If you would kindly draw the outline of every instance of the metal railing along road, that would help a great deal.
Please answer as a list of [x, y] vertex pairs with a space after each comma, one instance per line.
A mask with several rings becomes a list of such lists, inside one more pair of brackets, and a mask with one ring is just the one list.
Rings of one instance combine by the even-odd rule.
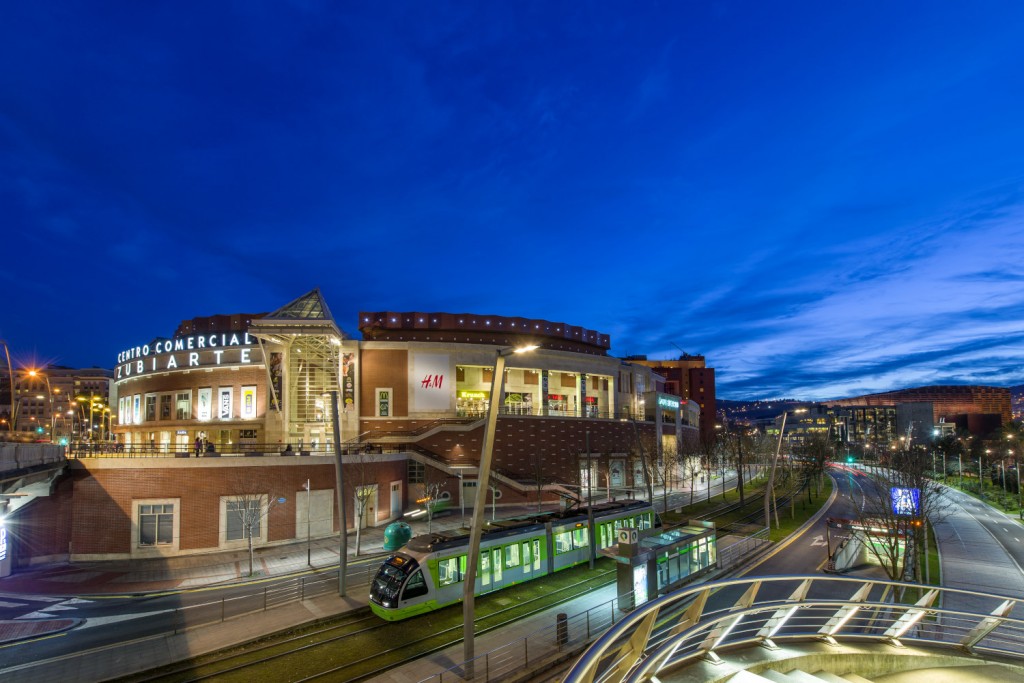
[[[302, 576], [273, 583], [255, 590], [194, 605], [180, 607], [174, 610], [177, 617], [170, 620], [173, 625], [168, 631], [176, 633], [189, 628], [221, 622], [253, 613], [271, 609], [295, 602], [337, 592], [339, 583], [337, 569], [310, 576]], [[375, 562], [349, 570], [346, 574], [348, 586], [359, 588], [367, 586], [379, 567]]]
[[[892, 645], [892, 653], [898, 654], [903, 644], [944, 647], [963, 653], [1023, 659], [1024, 655], [1024, 621], [1008, 616], [1019, 598], [948, 588], [844, 577], [786, 576], [724, 580], [690, 588], [653, 600], [622, 619], [589, 647], [563, 679], [570, 683], [624, 682], [641, 683], [678, 670], [698, 661], [719, 661], [735, 649], [759, 645], [771, 648], [782, 642], [823, 641], [833, 644], [874, 642]], [[979, 612], [937, 607], [955, 595], [984, 606]], [[720, 592], [734, 600], [725, 607], [710, 608], [711, 596]], [[903, 594], [923, 597], [907, 603], [893, 598]]]
[[[68, 445], [67, 450], [67, 458], [150, 458], [154, 457], [171, 458], [197, 457], [194, 449], [183, 450], [172, 444], [159, 444], [149, 445], [143, 444], [93, 443], [83, 442]], [[290, 451], [278, 443], [271, 444], [247, 443], [215, 446], [213, 451], [202, 450], [198, 457], [219, 457], [304, 456], [334, 457], [334, 450], [332, 444], [321, 444], [315, 449], [295, 447]], [[365, 453], [386, 453], [401, 452], [399, 445], [381, 445], [366, 443], [355, 445], [342, 445], [341, 454], [350, 455]]]

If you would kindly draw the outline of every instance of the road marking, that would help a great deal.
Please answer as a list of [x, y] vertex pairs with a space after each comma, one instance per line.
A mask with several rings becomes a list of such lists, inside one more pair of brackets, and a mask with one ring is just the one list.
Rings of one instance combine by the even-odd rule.
[[15, 603], [0, 601], [0, 607], [24, 607], [29, 603], [20, 602], [22, 603]]
[[51, 634], [37, 638], [17, 641], [4, 645], [0, 645], [0, 649], [4, 649], [27, 644], [60, 637], [64, 637], [68, 634], [65, 632], [61, 632], [63, 633]]
[[90, 604], [94, 602], [93, 600], [78, 598], [72, 598], [72, 599], [61, 602], [61, 606], [62, 605]]
[[810, 545], [813, 547], [820, 546], [827, 546], [827, 543], [823, 535], [817, 535], [812, 541]]
[[176, 611], [172, 609], [165, 609], [156, 611], [123, 615], [117, 615], [105, 617], [88, 618], [84, 624], [78, 628], [82, 629], [114, 623]]

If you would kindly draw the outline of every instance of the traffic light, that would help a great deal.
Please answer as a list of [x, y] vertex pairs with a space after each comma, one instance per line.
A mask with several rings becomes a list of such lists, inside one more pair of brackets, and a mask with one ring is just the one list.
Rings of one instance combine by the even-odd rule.
[[855, 458], [853, 455], [849, 454], [846, 457], [846, 463], [851, 464], [855, 462]]

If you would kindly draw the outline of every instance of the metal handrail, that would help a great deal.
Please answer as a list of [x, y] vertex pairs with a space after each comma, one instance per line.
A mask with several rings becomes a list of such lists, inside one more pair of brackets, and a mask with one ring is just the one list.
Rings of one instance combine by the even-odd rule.
[[[721, 661], [720, 656], [730, 650], [751, 645], [773, 646], [775, 641], [870, 641], [895, 645], [905, 642], [1024, 659], [1024, 621], [1007, 616], [1019, 598], [959, 589], [846, 577], [823, 577], [814, 575], [732, 579], [705, 584], [658, 598], [633, 612], [593, 643], [562, 680], [572, 683], [641, 683], [701, 660]], [[991, 612], [935, 607], [941, 601], [946, 604], [954, 595], [991, 606]], [[712, 610], [707, 608], [709, 598], [722, 590], [742, 593], [731, 606]], [[925, 594], [911, 605], [886, 599], [909, 590]], [[774, 594], [759, 600], [766, 588]]]

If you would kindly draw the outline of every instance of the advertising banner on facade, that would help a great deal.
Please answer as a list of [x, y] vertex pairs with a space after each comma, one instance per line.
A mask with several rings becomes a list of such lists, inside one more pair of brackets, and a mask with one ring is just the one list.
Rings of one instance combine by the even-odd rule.
[[284, 402], [282, 380], [282, 353], [278, 352], [273, 352], [269, 354], [270, 357], [268, 370], [272, 389], [272, 397], [273, 406], [276, 410], [280, 411]]
[[222, 388], [219, 390], [218, 413], [219, 420], [228, 420], [232, 419], [232, 388]]
[[389, 388], [376, 388], [375, 393], [377, 398], [376, 409], [376, 415], [379, 417], [386, 417], [391, 416], [391, 408], [392, 390]]
[[346, 353], [342, 355], [342, 375], [343, 403], [342, 410], [346, 413], [353, 412], [355, 408], [355, 353]]
[[244, 419], [253, 419], [257, 417], [256, 402], [256, 386], [243, 386], [241, 389], [241, 417]]
[[454, 391], [450, 377], [450, 358], [448, 354], [415, 354], [413, 361], [412, 377], [410, 379], [413, 386], [413, 409], [417, 411], [445, 411], [451, 409], [451, 401]]
[[201, 421], [207, 421], [211, 419], [212, 393], [212, 388], [199, 388], [198, 393], [197, 419]]

